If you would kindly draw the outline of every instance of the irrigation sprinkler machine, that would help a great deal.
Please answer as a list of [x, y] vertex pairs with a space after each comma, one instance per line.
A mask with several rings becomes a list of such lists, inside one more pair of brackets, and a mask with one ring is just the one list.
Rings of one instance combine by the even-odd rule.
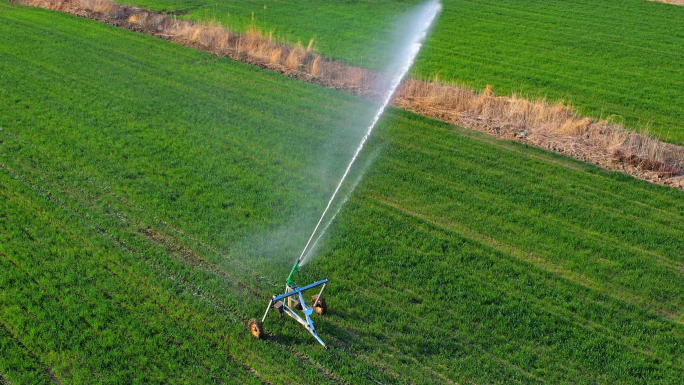
[[[298, 269], [301, 261], [301, 256], [295, 264], [287, 279], [285, 287], [285, 293], [278, 295], [274, 295], [271, 299], [261, 320], [253, 319], [249, 320], [249, 328], [250, 332], [255, 338], [260, 339], [264, 337], [264, 332], [263, 325], [269, 312], [273, 308], [280, 318], [285, 314], [289, 316], [304, 326], [323, 347], [327, 349], [326, 345], [316, 332], [313, 321], [311, 317], [314, 312], [319, 315], [325, 315], [327, 311], [327, 305], [322, 295], [328, 280], [326, 279], [301, 287], [292, 281], [292, 277]], [[306, 303], [303, 293], [308, 290], [317, 289], [319, 287], [318, 294], [313, 295], [311, 299], [310, 305]]]
[[[389, 74], [387, 89], [380, 93], [384, 95], [384, 100], [367, 129], [365, 135], [362, 139], [327, 205], [302, 253], [296, 262], [287, 279], [285, 287], [285, 293], [272, 297], [261, 320], [253, 319], [249, 320], [249, 329], [252, 335], [259, 339], [264, 337], [263, 324], [271, 308], [281, 316], [285, 314], [291, 317], [307, 329], [320, 344], [327, 348], [327, 346], [317, 334], [311, 317], [314, 312], [323, 316], [327, 311], [327, 305], [323, 296], [328, 279], [323, 280], [301, 287], [294, 283], [292, 279], [320, 226], [359, 154], [376, 124], [380, 118], [395, 92], [410, 69], [435, 18], [442, 8], [438, 0], [430, 0], [422, 5], [412, 16], [412, 21], [406, 25], [406, 43], [398, 50], [401, 58]], [[305, 302], [304, 291], [320, 288], [317, 294], [313, 296], [310, 303]], [[312, 247], [313, 249], [322, 235], [321, 233]], [[333, 214], [328, 226], [334, 219], [337, 214]], [[323, 229], [322, 233], [327, 229], [327, 224]]]

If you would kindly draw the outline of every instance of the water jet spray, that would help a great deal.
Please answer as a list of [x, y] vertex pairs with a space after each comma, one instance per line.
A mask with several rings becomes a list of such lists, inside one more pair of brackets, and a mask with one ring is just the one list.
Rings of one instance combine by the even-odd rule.
[[[414, 19], [409, 25], [407, 36], [408, 44], [401, 49], [395, 66], [391, 67], [387, 74], [386, 82], [381, 89], [381, 94], [385, 96], [380, 107], [374, 117], [331, 197], [303, 250], [287, 277], [284, 294], [273, 295], [261, 320], [253, 319], [249, 320], [249, 330], [254, 337], [258, 339], [265, 337], [263, 325], [271, 308], [282, 317], [283, 313], [294, 319], [305, 327], [321, 345], [327, 349], [326, 345], [317, 334], [310, 316], [315, 312], [320, 315], [324, 315], [327, 311], [327, 305], [323, 297], [323, 293], [328, 280], [325, 279], [300, 288], [292, 279], [310, 251], [310, 246], [339, 191], [367, 140], [389, 104], [394, 94], [411, 67], [419, 51], [435, 18], [441, 9], [441, 5], [438, 0], [434, 0], [426, 3], [419, 8]], [[302, 292], [321, 286], [320, 292], [312, 297], [311, 306], [307, 305]], [[313, 248], [326, 230], [339, 211], [338, 209], [324, 227], [312, 247]], [[295, 311], [301, 311], [303, 317], [299, 314]]]

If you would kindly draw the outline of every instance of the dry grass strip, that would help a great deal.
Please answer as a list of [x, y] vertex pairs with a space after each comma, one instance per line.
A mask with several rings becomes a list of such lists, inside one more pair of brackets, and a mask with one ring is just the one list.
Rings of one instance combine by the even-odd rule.
[[650, 1], [659, 2], [676, 5], [684, 5], [684, 0], [648, 0]]
[[[490, 86], [480, 93], [454, 85], [408, 79], [396, 94], [392, 105], [433, 118], [475, 130], [484, 131], [499, 137], [510, 138], [596, 164], [605, 168], [624, 172], [645, 180], [684, 189], [684, 147], [661, 142], [650, 136], [629, 131], [619, 124], [578, 116], [572, 107], [561, 103], [552, 103], [543, 99], [529, 100], [515, 96], [495, 96]], [[367, 97], [377, 97], [373, 86], [382, 79], [381, 74], [328, 59], [313, 52], [313, 40], [305, 47], [300, 42], [293, 45], [284, 44], [254, 28], [238, 35], [219, 24], [199, 24], [131, 6], [124, 6], [109, 0], [13, 0], [22, 4], [61, 11], [101, 21], [213, 53], [274, 70], [291, 77]], [[665, 0], [683, 4], [684, 0]]]
[[493, 134], [500, 137], [511, 138], [599, 165], [611, 169], [617, 169], [651, 181], [684, 188], [681, 174], [684, 170], [684, 147], [658, 141], [650, 136], [629, 131], [619, 124], [578, 116], [571, 107], [560, 103], [550, 103], [542, 99], [532, 101], [513, 95], [509, 97], [495, 96], [490, 87], [479, 93], [454, 86], [408, 79], [395, 97], [394, 105], [433, 118]]

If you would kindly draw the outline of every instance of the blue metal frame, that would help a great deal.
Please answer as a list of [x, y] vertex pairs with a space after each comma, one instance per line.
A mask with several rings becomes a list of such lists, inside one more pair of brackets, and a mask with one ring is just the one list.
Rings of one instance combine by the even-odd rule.
[[[286, 293], [279, 295], [274, 295], [270, 301], [261, 322], [265, 322], [266, 317], [271, 307], [278, 301], [297, 295], [301, 305], [304, 318], [295, 312], [295, 310], [283, 303], [283, 311], [289, 316], [294, 319], [305, 327], [323, 347], [327, 349], [327, 346], [317, 334], [313, 322], [310, 317], [314, 310], [314, 309], [322, 295], [328, 280], [325, 279], [300, 288], [293, 282], [289, 282], [286, 286]], [[323, 285], [315, 303], [310, 306], [307, 305], [302, 294], [304, 291]]]
[[315, 287], [319, 286], [328, 282], [327, 278], [324, 280], [318, 281], [306, 286], [299, 288], [295, 286], [294, 288], [288, 285], [288, 286], [293, 290], [289, 292], [278, 296], [273, 296], [272, 301], [277, 301], [283, 299]]

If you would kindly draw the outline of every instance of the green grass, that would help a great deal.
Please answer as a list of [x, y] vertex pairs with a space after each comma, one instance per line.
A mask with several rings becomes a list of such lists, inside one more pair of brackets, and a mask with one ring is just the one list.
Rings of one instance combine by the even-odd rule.
[[389, 57], [390, 53], [386, 51], [387, 40], [395, 29], [393, 22], [415, 3], [415, 0], [381, 0], [377, 1], [357, 0], [336, 0], [323, 2], [314, 0], [257, 1], [253, 0], [226, 1], [188, 0], [180, 1], [156, 0], [123, 1], [124, 4], [132, 4], [152, 10], [173, 14], [180, 18], [204, 22], [218, 21], [231, 30], [244, 31], [254, 26], [266, 33], [273, 32], [274, 36], [292, 44], [300, 42], [306, 46], [314, 38], [316, 50], [343, 61], [372, 68], [381, 68]]
[[[671, 143], [684, 144], [684, 113], [680, 107], [684, 102], [684, 74], [681, 70], [684, 60], [680, 49], [684, 44], [684, 7], [639, 0], [609, 0], [598, 3], [588, 0], [443, 0], [444, 9], [414, 72], [415, 77], [452, 81], [479, 90], [490, 84], [497, 94], [517, 93], [531, 98], [544, 97], [554, 101], [562, 100], [575, 106], [582, 114], [623, 123], [630, 128], [647, 132]], [[394, 22], [419, 1], [280, 1], [276, 2], [191, 0], [182, 2], [163, 0], [126, 0], [131, 3], [159, 11], [181, 10], [189, 14], [182, 17], [200, 21], [218, 20], [239, 31], [253, 24], [266, 31], [272, 31], [292, 42], [316, 40], [318, 50], [326, 55], [369, 68], [382, 68], [388, 57]]]
[[599, 2], [584, 0], [543, 0], [537, 1], [491, 0], [447, 1], [442, 18], [418, 66], [420, 76], [438, 75], [445, 80], [454, 80], [480, 90], [487, 84], [493, 85], [496, 93], [505, 94], [513, 92], [532, 97], [546, 97], [552, 100], [564, 100], [575, 106], [582, 114], [612, 120], [640, 130], [644, 129], [664, 140], [684, 145], [684, 113], [680, 107], [684, 102], [684, 96], [680, 91], [684, 86], [684, 73], [679, 69], [684, 63], [684, 56], [679, 48], [684, 45], [684, 24], [677, 21], [684, 19], [684, 7], [640, 0], [612, 0]]
[[149, 37], [62, 14], [4, 4], [0, 3], [0, 349], [0, 379], [16, 383], [62, 382], [71, 384], [103, 382], [175, 383], [450, 383], [677, 383], [684, 374], [684, 295], [681, 283], [684, 278], [684, 194], [513, 142], [502, 141], [393, 109], [381, 122], [364, 155], [378, 155], [321, 246], [319, 256], [301, 270], [298, 283], [328, 278], [329, 316], [316, 318], [321, 335], [332, 347], [326, 352], [295, 322], [270, 315], [265, 326], [270, 338], [258, 342], [248, 334], [244, 321], [261, 315], [270, 296], [279, 290], [343, 167], [358, 131], [347, 129], [363, 123], [370, 107], [363, 100]]

